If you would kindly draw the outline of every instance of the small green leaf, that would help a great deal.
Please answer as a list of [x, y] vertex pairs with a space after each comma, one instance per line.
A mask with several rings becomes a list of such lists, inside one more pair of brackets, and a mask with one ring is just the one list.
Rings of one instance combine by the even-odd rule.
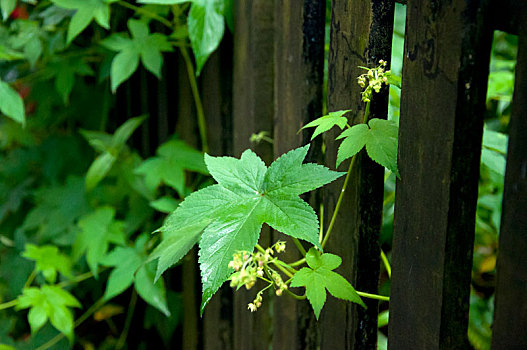
[[91, 191], [108, 173], [115, 162], [117, 158], [113, 155], [109, 153], [103, 153], [97, 157], [91, 165], [87, 172], [86, 177], [86, 190]]
[[160, 146], [157, 151], [157, 156], [146, 160], [134, 171], [138, 174], [144, 175], [146, 185], [152, 192], [163, 183], [172, 187], [183, 197], [185, 193], [185, 170], [195, 171], [204, 174], [209, 174], [203, 159], [203, 153], [192, 148], [183, 142], [178, 140], [171, 140]]
[[6, 83], [0, 80], [0, 112], [12, 119], [24, 125], [25, 125], [25, 110], [23, 101], [19, 94]]
[[31, 308], [28, 314], [28, 321], [31, 327], [31, 332], [34, 333], [44, 325], [48, 319], [55, 328], [67, 336], [70, 341], [73, 341], [73, 315], [68, 307], [81, 307], [80, 303], [73, 295], [57, 286], [43, 285], [40, 289], [34, 287], [24, 288], [22, 295], [19, 295], [17, 309]]
[[145, 4], [151, 4], [170, 5], [178, 4], [195, 1], [196, 0], [140, 0], [137, 2]]
[[105, 300], [109, 300], [120, 294], [132, 285], [134, 280], [134, 275], [142, 263], [142, 261], [136, 250], [130, 247], [116, 247], [113, 251], [106, 255], [100, 262], [102, 265], [115, 267], [111, 272], [108, 278], [107, 286], [104, 295]]
[[98, 275], [98, 266], [106, 254], [111, 243], [122, 245], [125, 243], [124, 228], [124, 223], [114, 220], [115, 212], [114, 208], [105, 206], [99, 208], [95, 211], [82, 217], [78, 222], [78, 226], [80, 230], [73, 248], [73, 254], [74, 258], [79, 258], [82, 254], [86, 254], [86, 259], [92, 273], [97, 277]]
[[399, 178], [397, 163], [398, 129], [396, 123], [392, 121], [374, 118], [369, 121], [369, 127], [365, 124], [358, 124], [343, 132], [336, 139], [345, 138], [339, 148], [337, 156], [337, 166], [343, 161], [351, 157], [360, 151], [365, 146], [368, 154], [371, 159], [390, 170]]
[[365, 124], [357, 124], [341, 133], [337, 138], [337, 140], [345, 137], [338, 150], [337, 157], [337, 161], [336, 165], [337, 167], [345, 160], [353, 156], [361, 150], [369, 140], [369, 127]]
[[189, 36], [196, 62], [197, 69], [195, 74], [199, 75], [207, 59], [216, 49], [223, 38], [225, 27], [223, 13], [223, 0], [193, 1], [188, 17], [188, 24]]
[[109, 23], [110, 11], [109, 4], [116, 1], [112, 0], [52, 0], [53, 3], [62, 8], [76, 10], [76, 11], [71, 20], [68, 28], [67, 41], [69, 43], [76, 37], [94, 20], [101, 26], [106, 29], [109, 29]]
[[291, 283], [291, 287], [306, 287], [306, 295], [312, 306], [316, 317], [318, 319], [321, 311], [326, 300], [326, 290], [335, 297], [353, 302], [366, 307], [355, 290], [344, 277], [335, 272], [331, 271], [336, 268], [341, 264], [341, 258], [335, 255], [326, 253], [321, 255], [315, 248], [311, 248], [306, 255], [306, 261], [309, 267], [300, 269], [293, 277]]
[[115, 34], [101, 41], [101, 45], [113, 51], [118, 51], [111, 64], [111, 79], [112, 91], [115, 92], [118, 86], [132, 75], [136, 70], [140, 60], [147, 69], [159, 78], [161, 77], [161, 68], [163, 60], [162, 52], [172, 51], [172, 46], [168, 40], [168, 37], [159, 33], [150, 34], [147, 22], [133, 19], [128, 20], [128, 26], [132, 39], [122, 33]]
[[117, 129], [112, 137], [112, 141], [111, 146], [117, 148], [122, 148], [127, 141], [133, 133], [142, 123], [148, 116], [140, 116], [129, 119], [124, 123]]
[[139, 55], [137, 52], [130, 50], [123, 50], [116, 55], [113, 60], [111, 66], [111, 86], [112, 92], [116, 92], [118, 86], [122, 84], [125, 81], [136, 71], [139, 64]]
[[72, 264], [69, 257], [59, 252], [58, 247], [49, 245], [38, 247], [31, 244], [26, 244], [24, 253], [21, 255], [28, 259], [36, 261], [36, 272], [42, 272], [46, 280], [51, 283], [55, 283], [57, 272], [59, 272], [65, 276], [70, 278], [72, 277], [71, 268]]
[[181, 202], [171, 197], [166, 196], [150, 202], [149, 204], [150, 206], [158, 211], [165, 213], [170, 213], [177, 209], [177, 208], [179, 204]]
[[166, 294], [164, 283], [162, 279], [154, 283], [155, 275], [155, 261], [142, 266], [137, 272], [135, 279], [135, 288], [140, 296], [148, 303], [160, 311], [168, 317], [171, 315], [167, 305]]
[[329, 130], [336, 125], [342, 130], [347, 126], [348, 120], [344, 115], [352, 110], [341, 110], [339, 111], [331, 112], [327, 115], [321, 117], [305, 125], [301, 130], [306, 128], [315, 127], [316, 128], [312, 135], [311, 140], [312, 140], [317, 136]]
[[0, 0], [0, 8], [2, 13], [2, 17], [4, 21], [8, 18], [11, 13], [12, 13], [16, 6], [17, 0]]

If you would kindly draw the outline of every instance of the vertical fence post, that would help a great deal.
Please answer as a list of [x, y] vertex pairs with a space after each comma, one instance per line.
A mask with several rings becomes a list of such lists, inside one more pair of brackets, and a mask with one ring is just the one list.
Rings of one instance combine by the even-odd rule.
[[[250, 143], [250, 136], [254, 133], [265, 131], [272, 133], [272, 125], [274, 110], [273, 99], [274, 75], [273, 34], [274, 0], [235, 0], [235, 13], [233, 95], [233, 152], [237, 157], [246, 149], [250, 147], [267, 163], [272, 162], [273, 154], [272, 145], [262, 142], [256, 145]], [[234, 296], [234, 349], [239, 350], [251, 349], [258, 350], [267, 350], [270, 340], [271, 330], [269, 310], [269, 303], [264, 303], [262, 308], [256, 313], [250, 313], [247, 309], [247, 304], [255, 298], [254, 287], [251, 291], [238, 290]], [[260, 243], [264, 245], [268, 245], [270, 233], [268, 229], [264, 229], [262, 233]]]
[[467, 339], [468, 311], [482, 132], [488, 74], [491, 33], [486, 22], [487, 1], [454, 0], [450, 1], [409, 0], [407, 7], [407, 23], [403, 74], [399, 144], [399, 166], [401, 178], [397, 183], [394, 230], [392, 284], [390, 308], [389, 349], [459, 349], [470, 348]]
[[[232, 38], [227, 32], [220, 48], [210, 57], [201, 74], [201, 95], [207, 97], [203, 107], [207, 123], [209, 154], [216, 156], [232, 154]], [[203, 317], [203, 347], [208, 350], [231, 350], [233, 346], [233, 296], [231, 287], [226, 283], [216, 293], [205, 309]]]
[[[322, 98], [324, 46], [325, 0], [313, 0], [295, 1], [275, 0], [275, 94], [274, 143], [274, 154], [275, 158], [292, 149], [308, 143], [310, 132], [296, 133], [304, 125], [322, 114]], [[285, 295], [275, 299], [273, 317], [273, 349], [277, 350], [312, 349], [316, 348], [317, 336], [314, 315], [307, 302], [300, 302]], [[293, 261], [302, 257], [296, 250], [292, 241], [282, 234], [276, 232], [274, 241], [282, 240], [287, 242], [287, 251], [280, 255], [287, 261]], [[317, 147], [312, 146], [311, 154]]]
[[[394, 2], [389, 0], [333, 0], [332, 5], [330, 50], [329, 57], [328, 111], [352, 109], [350, 124], [362, 123], [364, 108], [360, 95], [361, 89], [357, 83], [357, 77], [365, 72], [357, 66], [375, 66], [381, 58], [385, 60], [390, 58], [393, 21]], [[380, 253], [378, 239], [382, 218], [383, 180], [384, 169], [373, 162], [367, 157], [361, 154], [354, 170], [331, 237], [326, 249], [343, 257], [343, 263], [339, 270], [359, 291], [377, 293], [380, 264]], [[355, 304], [345, 303], [330, 296], [322, 312], [321, 321], [321, 349], [376, 349], [378, 303], [374, 300], [364, 300], [368, 306], [367, 311]], [[388, 90], [386, 86], [374, 99], [371, 107], [372, 117], [387, 119]], [[329, 186], [324, 199], [327, 216], [325, 223], [329, 222], [342, 186], [342, 179]], [[333, 132], [327, 137], [326, 164], [334, 169], [338, 144], [334, 139], [337, 134]], [[347, 170], [348, 160], [339, 170]]]
[[519, 42], [513, 102], [509, 132], [509, 142], [503, 201], [503, 209], [500, 234], [497, 267], [497, 281], [492, 345], [492, 349], [522, 349], [527, 348], [527, 337], [525, 329], [527, 322], [527, 215], [525, 210], [527, 206], [527, 59], [527, 5], [523, 2], [514, 2], [510, 9], [515, 10], [508, 15], [517, 14], [519, 26]]

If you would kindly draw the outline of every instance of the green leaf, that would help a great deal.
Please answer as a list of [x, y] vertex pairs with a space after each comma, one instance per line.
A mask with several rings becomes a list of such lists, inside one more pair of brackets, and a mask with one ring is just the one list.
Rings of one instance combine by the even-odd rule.
[[154, 284], [155, 272], [155, 265], [145, 263], [147, 257], [144, 251], [148, 236], [142, 235], [137, 239], [135, 248], [129, 247], [118, 247], [108, 254], [101, 262], [103, 265], [115, 267], [110, 274], [105, 293], [104, 298], [108, 300], [120, 294], [134, 283], [136, 289], [139, 295], [148, 303], [162, 312], [167, 316], [170, 316], [166, 299], [166, 291], [162, 279]]
[[8, 84], [0, 80], [0, 112], [1, 112], [8, 117], [24, 125], [25, 125], [25, 110], [23, 101], [19, 94]]
[[182, 196], [185, 194], [185, 176], [184, 171], [188, 170], [197, 172], [208, 175], [208, 171], [203, 160], [203, 154], [187, 145], [183, 141], [175, 140], [171, 140], [160, 146], [157, 151], [157, 156], [146, 160], [134, 171], [145, 176], [145, 182], [148, 188], [153, 191], [163, 183], [172, 187]]
[[96, 0], [52, 0], [53, 3], [60, 7], [67, 9], [72, 9], [76, 11], [72, 18], [68, 28], [67, 41], [69, 43], [76, 37], [94, 20], [101, 26], [106, 29], [109, 29], [109, 23], [110, 11], [109, 4], [116, 1]]
[[172, 51], [172, 47], [166, 36], [159, 33], [150, 34], [147, 22], [131, 19], [128, 22], [128, 27], [132, 37], [130, 38], [120, 33], [114, 34], [100, 43], [108, 49], [119, 52], [114, 58], [111, 65], [111, 79], [112, 91], [115, 92], [118, 86], [132, 75], [137, 68], [140, 60], [147, 69], [159, 78], [161, 77], [161, 68], [163, 60], [162, 52]]
[[390, 170], [399, 177], [397, 165], [398, 127], [393, 121], [374, 118], [369, 121], [368, 125], [364, 124], [357, 124], [341, 133], [336, 139], [344, 139], [338, 150], [337, 159], [337, 166], [345, 160], [353, 156], [357, 153], [365, 146], [368, 154], [371, 159]]
[[117, 129], [112, 137], [111, 147], [113, 147], [120, 150], [126, 143], [135, 130], [138, 128], [147, 117], [145, 116], [140, 116], [129, 119], [124, 123]]
[[193, 2], [188, 15], [188, 24], [189, 36], [196, 62], [197, 69], [195, 74], [199, 75], [206, 61], [212, 52], [214, 52], [223, 38], [225, 27], [223, 13], [223, 0], [202, 0]]
[[195, 1], [193, 0], [140, 0], [137, 2], [145, 4], [151, 4], [170, 5], [179, 4], [189, 2]]
[[87, 138], [91, 145], [96, 149], [104, 152], [98, 156], [90, 166], [86, 175], [86, 190], [89, 191], [93, 189], [103, 179], [104, 179], [118, 158], [128, 139], [137, 128], [146, 118], [146, 116], [140, 116], [128, 120], [116, 130], [116, 132], [111, 136], [105, 133], [94, 132], [90, 131], [81, 131], [82, 135]]
[[113, 155], [107, 152], [98, 156], [90, 166], [87, 172], [86, 177], [86, 190], [91, 191], [108, 173], [115, 162], [117, 158]]
[[311, 248], [306, 255], [306, 261], [309, 267], [300, 269], [293, 277], [291, 281], [291, 287], [306, 287], [306, 295], [312, 306], [316, 317], [318, 319], [323, 306], [326, 300], [326, 290], [335, 297], [356, 303], [366, 308], [360, 297], [352, 286], [345, 278], [332, 270], [341, 265], [341, 258], [335, 255], [326, 253], [321, 255], [315, 248]]
[[82, 254], [86, 254], [86, 259], [92, 273], [97, 277], [97, 272], [98, 266], [106, 254], [111, 243], [122, 245], [125, 243], [124, 228], [124, 223], [114, 220], [115, 212], [114, 208], [105, 206], [99, 208], [95, 211], [82, 217], [79, 221], [78, 226], [80, 230], [73, 248], [73, 254], [74, 258], [79, 258]]
[[36, 261], [36, 272], [42, 272], [46, 280], [51, 283], [55, 283], [57, 272], [59, 272], [63, 275], [70, 278], [72, 277], [71, 269], [72, 263], [69, 257], [59, 252], [58, 247], [49, 245], [38, 247], [31, 244], [26, 244], [24, 253], [21, 255], [28, 259]]
[[[318, 238], [318, 219], [312, 208], [298, 197], [300, 194], [328, 183], [343, 175], [314, 164], [303, 164], [309, 145], [287, 153], [274, 162], [268, 169], [260, 158], [250, 150], [245, 151], [240, 158], [205, 156], [205, 161], [211, 174], [218, 183], [196, 192], [187, 197], [168, 219], [164, 226], [160, 229], [165, 235], [164, 239], [151, 255], [151, 259], [159, 258], [157, 277], [175, 263], [199, 240], [200, 252], [199, 251], [203, 286], [202, 310], [211, 297], [233, 271], [227, 265], [238, 250], [253, 250], [264, 222], [288, 235], [305, 240], [314, 245], [321, 247]], [[305, 179], [312, 179], [311, 183]]]
[[55, 328], [67, 336], [71, 343], [73, 339], [73, 315], [68, 307], [81, 307], [80, 303], [73, 295], [57, 286], [43, 285], [40, 289], [33, 287], [23, 289], [23, 294], [19, 296], [18, 301], [17, 309], [31, 308], [28, 314], [28, 320], [31, 327], [31, 332], [34, 333], [44, 325], [48, 319]]
[[12, 13], [16, 6], [17, 0], [0, 0], [0, 8], [2, 13], [2, 17], [4, 21], [8, 18], [11, 13]]
[[165, 213], [170, 213], [177, 209], [177, 208], [179, 204], [181, 202], [171, 197], [165, 196], [150, 202], [149, 204], [150, 206], [158, 211]]
[[158, 280], [156, 284], [154, 281], [155, 277], [155, 261], [144, 265], [138, 270], [135, 279], [135, 288], [140, 296], [148, 303], [160, 311], [168, 317], [171, 315], [167, 305], [166, 292], [163, 280]]
[[316, 128], [312, 135], [311, 140], [312, 140], [317, 136], [329, 130], [336, 125], [342, 130], [347, 126], [348, 120], [344, 115], [352, 110], [341, 110], [339, 111], [331, 112], [327, 115], [321, 117], [305, 125], [301, 130], [306, 128], [315, 127]]

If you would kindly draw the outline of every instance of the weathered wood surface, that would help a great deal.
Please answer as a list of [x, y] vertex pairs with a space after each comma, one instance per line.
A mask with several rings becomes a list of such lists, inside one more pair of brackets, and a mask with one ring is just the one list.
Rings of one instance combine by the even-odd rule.
[[[272, 138], [274, 107], [273, 101], [274, 95], [273, 40], [274, 30], [274, 0], [236, 0], [235, 5], [235, 13], [233, 93], [233, 154], [238, 157], [246, 148], [251, 148], [268, 164], [272, 161], [273, 155], [272, 145], [268, 143], [251, 144], [249, 140], [252, 134], [264, 131], [270, 132]], [[268, 308], [270, 304], [264, 302], [259, 311], [255, 313], [248, 312], [247, 305], [254, 299], [258, 285], [250, 291], [240, 290], [234, 294], [234, 350], [255, 349], [268, 350], [268, 344], [271, 340], [271, 320]], [[264, 247], [269, 244], [270, 233], [268, 229], [263, 229], [260, 242]]]
[[[204, 112], [207, 123], [207, 132], [210, 155], [219, 156], [232, 153], [232, 38], [227, 32], [225, 37], [218, 51], [211, 55], [201, 74], [201, 95], [205, 97], [204, 104]], [[205, 309], [203, 317], [203, 347], [208, 350], [231, 350], [233, 346], [233, 297], [232, 290], [229, 285], [225, 284], [216, 293]]]
[[[328, 111], [347, 109], [354, 110], [349, 115], [351, 124], [362, 123], [365, 104], [361, 100], [361, 89], [357, 83], [357, 77], [365, 72], [359, 66], [375, 66], [381, 58], [385, 60], [390, 57], [393, 20], [394, 2], [387, 0], [334, 0], [332, 4], [331, 31], [329, 60]], [[328, 242], [327, 250], [343, 257], [343, 265], [337, 270], [342, 274], [359, 290], [372, 293], [377, 293], [380, 264], [380, 253], [378, 240], [382, 217], [383, 183], [383, 168], [374, 163], [361, 154], [354, 170], [331, 237]], [[320, 323], [322, 349], [376, 349], [378, 302], [365, 299], [368, 309], [329, 297], [322, 312]], [[343, 183], [343, 179], [327, 187], [324, 202], [327, 214], [325, 222], [329, 222]], [[371, 109], [372, 113], [371, 117], [386, 118], [387, 114], [388, 91], [386, 87], [376, 96]], [[337, 149], [339, 142], [333, 141], [338, 132], [333, 131], [327, 137], [326, 163], [331, 169], [335, 167]], [[347, 170], [348, 160], [339, 170]]]
[[516, 68], [515, 84], [509, 133], [509, 143], [505, 181], [497, 267], [497, 280], [493, 332], [492, 349], [527, 349], [527, 255], [527, 216], [526, 212], [527, 204], [527, 7], [524, 2], [521, 10], [522, 17], [519, 41], [518, 56]]
[[482, 131], [488, 73], [491, 33], [483, 19], [486, 13], [486, 1], [454, 0], [450, 1], [408, 0], [399, 139], [399, 164], [401, 180], [397, 182], [393, 249], [392, 253], [393, 263], [389, 334], [389, 349], [470, 349], [467, 338], [468, 310]]
[[[290, 150], [309, 143], [312, 130], [298, 134], [298, 130], [310, 121], [322, 115], [322, 88], [323, 84], [325, 0], [313, 0], [297, 1], [275, 0], [275, 104], [274, 127], [274, 157], [276, 158]], [[297, 301], [285, 295], [275, 298], [273, 317], [273, 350], [315, 349], [317, 345], [317, 329], [313, 311], [307, 301]], [[294, 261], [301, 258], [291, 239], [280, 233], [274, 231], [273, 242], [280, 240], [287, 241], [287, 251], [279, 255], [286, 261]], [[312, 145], [310, 154], [320, 150], [320, 141], [316, 145]]]

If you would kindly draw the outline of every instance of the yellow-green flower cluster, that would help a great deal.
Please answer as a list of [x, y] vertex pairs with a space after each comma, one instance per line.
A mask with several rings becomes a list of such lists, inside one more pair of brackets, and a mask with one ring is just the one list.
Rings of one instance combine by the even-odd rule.
[[358, 84], [364, 89], [362, 93], [362, 100], [365, 102], [370, 102], [373, 92], [379, 92], [383, 84], [389, 85], [388, 81], [389, 76], [391, 75], [391, 71], [386, 71], [384, 70], [387, 64], [387, 62], [383, 60], [379, 60], [379, 66], [372, 68], [360, 67], [367, 70], [367, 73], [363, 74], [358, 77]]

